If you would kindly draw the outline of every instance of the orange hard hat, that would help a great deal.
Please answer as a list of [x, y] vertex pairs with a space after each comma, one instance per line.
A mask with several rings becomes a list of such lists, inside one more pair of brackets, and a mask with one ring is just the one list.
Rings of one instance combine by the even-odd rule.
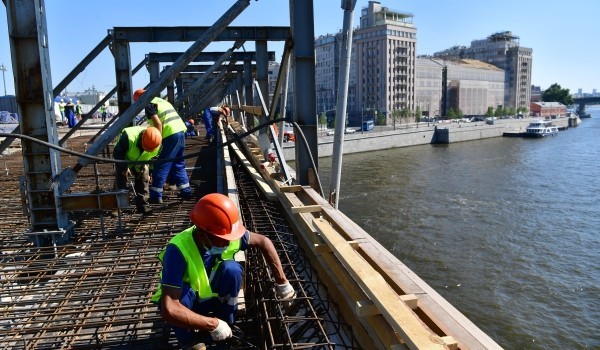
[[153, 151], [161, 145], [162, 140], [162, 136], [160, 131], [155, 127], [150, 126], [142, 133], [142, 147], [145, 151], [149, 152]]
[[134, 102], [138, 102], [137, 101], [142, 94], [145, 93], [146, 90], [142, 89], [138, 89], [134, 92], [133, 97]]
[[195, 123], [194, 119], [189, 119], [188, 122], [192, 125], [196, 124]]
[[225, 240], [230, 241], [236, 240], [242, 237], [245, 233], [246, 229], [240, 220], [238, 210], [234, 202], [228, 197], [219, 193], [213, 193], [204, 196], [197, 202], [190, 215], [190, 219], [197, 227], [210, 234]]

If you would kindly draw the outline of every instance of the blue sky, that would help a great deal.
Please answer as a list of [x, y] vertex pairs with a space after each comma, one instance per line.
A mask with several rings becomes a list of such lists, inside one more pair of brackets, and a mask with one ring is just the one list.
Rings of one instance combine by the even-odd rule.
[[[600, 71], [597, 67], [600, 48], [593, 39], [598, 30], [596, 17], [600, 10], [600, 0], [547, 1], [531, 0], [406, 0], [402, 1], [382, 0], [381, 4], [393, 9], [412, 13], [417, 30], [417, 54], [429, 54], [456, 45], [470, 45], [471, 40], [484, 38], [495, 32], [507, 30], [520, 37], [521, 46], [533, 48], [533, 70], [532, 83], [545, 88], [555, 82], [574, 93], [580, 88], [589, 93], [595, 88], [600, 92]], [[117, 26], [211, 26], [235, 1], [231, 0], [209, 1], [172, 0], [166, 1], [145, 0], [141, 1], [104, 0], [100, 1], [45, 0], [48, 26], [52, 84], [56, 86], [106, 34], [108, 29]], [[250, 2], [250, 6], [231, 24], [241, 26], [289, 26], [289, 2], [284, 0], [259, 0]], [[115, 84], [113, 62], [109, 52], [107, 48], [93, 63], [68, 86], [68, 91], [82, 91], [93, 86], [100, 91], [109, 91]], [[343, 14], [339, 0], [314, 0], [315, 36], [337, 32], [343, 25]], [[14, 94], [14, 88], [6, 12], [6, 8], [0, 4], [0, 62], [6, 66], [6, 89], [8, 94]], [[132, 65], [136, 65], [147, 52], [185, 51], [192, 43], [131, 43]], [[134, 85], [141, 86], [148, 82], [148, 72], [143, 68], [134, 78]], [[358, 25], [361, 9], [369, 4], [367, 0], [358, 0], [354, 14], [354, 26]], [[205, 51], [223, 51], [230, 47], [230, 43], [213, 43]], [[275, 50], [278, 62], [282, 53], [282, 44], [269, 43], [269, 50]], [[249, 51], [255, 48], [249, 43], [244, 47]]]

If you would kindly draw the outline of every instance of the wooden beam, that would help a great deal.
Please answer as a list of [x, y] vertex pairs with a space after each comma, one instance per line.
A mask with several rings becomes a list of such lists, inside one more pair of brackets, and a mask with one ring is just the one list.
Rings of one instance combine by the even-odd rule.
[[292, 214], [305, 213], [316, 212], [320, 212], [322, 209], [320, 205], [303, 205], [301, 206], [292, 207], [291, 210]]
[[406, 304], [397, 301], [398, 296], [376, 270], [368, 264], [365, 264], [363, 259], [323, 218], [314, 219], [314, 224], [321, 236], [333, 250], [335, 255], [346, 269], [374, 303], [376, 304], [382, 315], [390, 325], [404, 340], [410, 349], [445, 349], [442, 339], [430, 330]]

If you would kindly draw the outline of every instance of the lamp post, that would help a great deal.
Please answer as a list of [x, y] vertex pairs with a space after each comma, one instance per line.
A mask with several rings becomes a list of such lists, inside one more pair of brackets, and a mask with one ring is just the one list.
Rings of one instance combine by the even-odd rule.
[[5, 74], [5, 73], [7, 70], [6, 66], [2, 63], [0, 66], [0, 71], [1, 69], [3, 77], [4, 91], [4, 92], [5, 97], [7, 93], [6, 91]]
[[361, 106], [361, 134], [364, 134], [364, 106]]

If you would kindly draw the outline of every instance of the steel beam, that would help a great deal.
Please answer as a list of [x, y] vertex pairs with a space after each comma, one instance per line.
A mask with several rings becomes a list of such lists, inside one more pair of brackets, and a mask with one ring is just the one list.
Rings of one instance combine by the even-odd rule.
[[[213, 66], [208, 64], [202, 64], [204, 65], [197, 64], [199, 65], [190, 65], [184, 68], [181, 72], [181, 74], [186, 73], [201, 73], [205, 72], [210, 68]], [[242, 64], [237, 64], [233, 66], [232, 65], [231, 70], [233, 72], [242, 72], [244, 68]], [[163, 67], [166, 69], [170, 68], [170, 65], [167, 65]], [[222, 66], [222, 68], [227, 68], [230, 66]], [[253, 70], [255, 70], [255, 66], [253, 66]]]
[[[58, 137], [56, 127], [48, 45], [48, 34], [43, 0], [6, 0], [8, 28], [12, 60], [12, 65], [15, 69], [15, 89], [18, 108], [20, 129], [24, 134], [52, 144], [58, 144]], [[71, 230], [66, 213], [58, 206], [60, 186], [53, 181], [61, 168], [60, 156], [59, 152], [36, 142], [21, 139], [25, 178], [25, 188], [29, 209], [31, 232]]]
[[[178, 26], [176, 27], [114, 27], [113, 30], [115, 40], [131, 42], [193, 42], [209, 31], [211, 27], [202, 27]], [[211, 41], [235, 41], [239, 40], [252, 41], [258, 40], [279, 41], [286, 41], [290, 36], [290, 27], [272, 27], [268, 26], [262, 27], [250, 27], [228, 26]]]
[[[175, 62], [184, 53], [180, 52], [152, 52], [147, 54], [148, 61], [149, 63], [156, 62]], [[202, 52], [192, 59], [190, 62], [214, 62], [220, 59], [224, 52]], [[246, 61], [244, 60], [256, 61], [257, 57], [255, 52], [247, 51], [249, 52], [232, 52], [229, 57], [228, 61]], [[270, 50], [267, 54], [268, 56], [268, 60], [273, 61], [275, 60], [275, 52]]]

